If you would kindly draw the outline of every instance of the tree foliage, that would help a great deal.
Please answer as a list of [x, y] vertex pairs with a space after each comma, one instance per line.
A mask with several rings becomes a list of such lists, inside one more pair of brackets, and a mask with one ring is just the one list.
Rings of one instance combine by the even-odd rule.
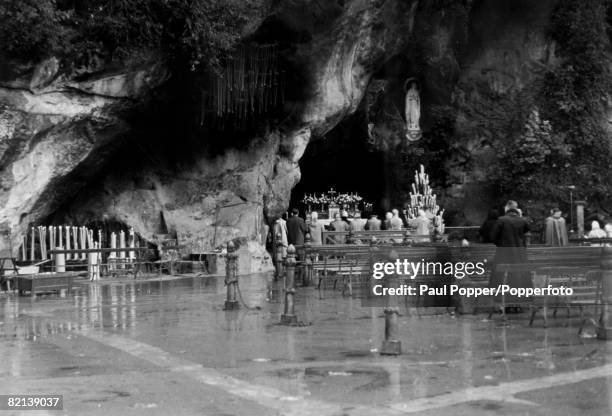
[[605, 124], [606, 105], [612, 86], [611, 60], [607, 11], [610, 2], [606, 0], [586, 0], [578, 2], [570, 0], [561, 0], [552, 17], [549, 29], [549, 37], [555, 41], [557, 57], [561, 64], [546, 71], [534, 85], [532, 96], [529, 100], [531, 108], [538, 109], [525, 116], [517, 113], [517, 117], [522, 118], [524, 125], [523, 131], [509, 132], [508, 137], [502, 137], [496, 147], [499, 151], [498, 164], [493, 178], [504, 195], [552, 201], [557, 200], [561, 194], [560, 187], [572, 184], [578, 187], [580, 197], [586, 197], [596, 205], [604, 205], [612, 193], [610, 185], [611, 176], [609, 168], [612, 155], [612, 140]]
[[239, 37], [242, 26], [257, 14], [259, 0], [0, 0], [0, 45], [4, 53], [10, 57], [30, 61], [36, 61], [52, 55], [61, 57], [64, 65], [76, 67], [94, 65], [96, 61], [123, 61], [134, 57], [135, 53], [145, 50], [161, 50], [191, 67], [202, 65], [215, 68], [220, 57], [231, 48]]

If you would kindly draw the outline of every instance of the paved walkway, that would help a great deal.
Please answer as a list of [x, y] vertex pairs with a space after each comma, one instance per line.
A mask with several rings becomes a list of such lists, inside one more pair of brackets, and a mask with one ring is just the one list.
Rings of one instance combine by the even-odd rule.
[[380, 308], [362, 308], [360, 300], [343, 297], [330, 290], [322, 292], [323, 300], [314, 288], [298, 288], [297, 311], [303, 327], [286, 327], [278, 325], [282, 304], [265, 300], [268, 275], [241, 277], [241, 288], [247, 304], [262, 308], [228, 313], [222, 310], [225, 291], [222, 278], [198, 278], [91, 285], [68, 297], [48, 296], [35, 298], [0, 296], [0, 393], [64, 394], [64, 411], [46, 414], [223, 415], [506, 415], [610, 415], [612, 411], [612, 343], [577, 337], [577, 317], [551, 319], [552, 328], [544, 329], [540, 321], [530, 329], [525, 315], [512, 315], [508, 324], [484, 319], [484, 315], [456, 317], [449, 314], [418, 317], [404, 313], [400, 319], [403, 356], [394, 358], [378, 356], [385, 323]]

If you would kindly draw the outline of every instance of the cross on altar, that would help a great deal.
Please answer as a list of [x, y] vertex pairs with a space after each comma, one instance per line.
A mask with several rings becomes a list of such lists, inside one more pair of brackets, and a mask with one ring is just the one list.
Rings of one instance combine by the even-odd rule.
[[331, 195], [332, 199], [333, 199], [333, 198], [337, 192], [335, 191], [333, 187], [331, 188], [330, 189], [328, 193]]

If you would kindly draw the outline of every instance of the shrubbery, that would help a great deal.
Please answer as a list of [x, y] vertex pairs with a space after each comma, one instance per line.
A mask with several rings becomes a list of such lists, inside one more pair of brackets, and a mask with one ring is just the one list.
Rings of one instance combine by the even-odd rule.
[[604, 206], [612, 199], [612, 176], [610, 172], [612, 153], [612, 139], [604, 124], [606, 117], [605, 112], [609, 93], [612, 89], [611, 57], [607, 16], [608, 0], [560, 0], [552, 18], [549, 33], [550, 38], [555, 41], [557, 57], [561, 59], [560, 67], [546, 71], [534, 85], [532, 96], [524, 102], [532, 109], [527, 115], [515, 114], [524, 120], [522, 130], [510, 133], [505, 137], [500, 137], [495, 147], [499, 151], [498, 164], [493, 170], [495, 174], [493, 180], [499, 187], [502, 194], [545, 201], [559, 201], [560, 196], [565, 194], [559, 187], [571, 184], [577, 186], [579, 197], [587, 197], [592, 204]]
[[231, 48], [240, 35], [239, 30], [258, 10], [258, 0], [34, 0], [0, 0], [0, 45], [2, 52], [10, 57], [28, 61], [37, 61], [52, 55], [60, 57], [64, 65], [69, 67], [90, 66], [97, 61], [123, 61], [144, 50], [160, 50], [192, 67], [203, 65], [213, 68], [217, 66], [220, 56]]

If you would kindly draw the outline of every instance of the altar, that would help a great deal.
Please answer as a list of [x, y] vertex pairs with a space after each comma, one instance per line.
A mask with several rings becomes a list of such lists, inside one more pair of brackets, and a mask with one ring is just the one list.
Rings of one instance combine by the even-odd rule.
[[301, 202], [303, 205], [307, 216], [316, 211], [320, 222], [324, 225], [328, 225], [333, 221], [336, 214], [342, 215], [343, 212], [347, 212], [349, 221], [359, 213], [364, 218], [373, 212], [373, 204], [366, 202], [357, 192], [345, 193], [340, 193], [331, 188], [328, 192], [318, 195], [315, 193], [308, 195], [305, 194]]

